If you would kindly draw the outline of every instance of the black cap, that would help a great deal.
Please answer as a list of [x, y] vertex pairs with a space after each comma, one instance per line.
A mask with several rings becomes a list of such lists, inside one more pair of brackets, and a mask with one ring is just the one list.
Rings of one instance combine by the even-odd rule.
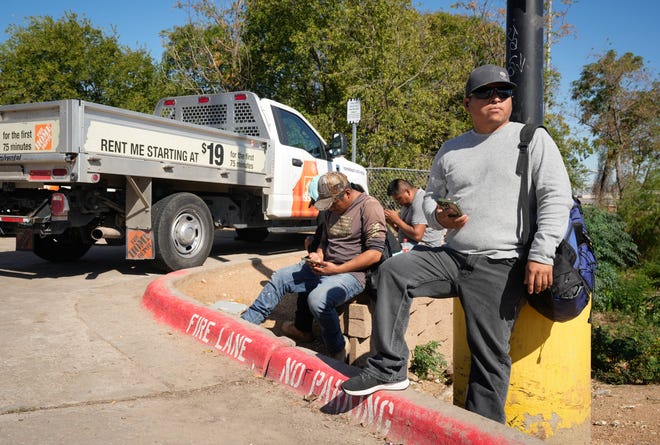
[[495, 65], [489, 64], [478, 67], [471, 72], [466, 83], [465, 92], [465, 97], [469, 97], [475, 90], [486, 85], [493, 84], [504, 84], [512, 88], [516, 88], [516, 84], [510, 81], [509, 75], [505, 69]]

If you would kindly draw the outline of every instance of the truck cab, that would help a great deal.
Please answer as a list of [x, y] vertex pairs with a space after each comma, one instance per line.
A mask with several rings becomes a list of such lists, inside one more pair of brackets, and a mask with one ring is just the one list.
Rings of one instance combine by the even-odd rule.
[[[347, 151], [346, 138], [340, 133], [335, 134], [329, 144], [303, 115], [293, 108], [270, 99], [262, 99], [252, 92], [240, 91], [210, 95], [177, 97], [162, 99], [157, 106], [154, 114], [215, 127], [230, 132], [267, 139], [270, 145], [265, 153], [264, 168], [268, 185], [263, 196], [264, 217], [269, 220], [314, 219], [318, 213], [310, 204], [307, 186], [314, 176], [331, 171], [341, 171], [354, 183], [358, 184], [368, 191], [366, 169], [344, 158]], [[250, 163], [255, 159], [236, 160]], [[192, 113], [193, 108], [198, 112]]]
[[342, 134], [335, 134], [329, 146], [325, 141], [302, 115], [292, 108], [269, 99], [262, 99], [259, 104], [268, 127], [274, 148], [267, 156], [267, 162], [274, 172], [272, 193], [268, 198], [266, 214], [271, 218], [291, 218], [316, 216], [318, 212], [310, 204], [307, 186], [314, 176], [331, 171], [341, 171], [353, 182], [360, 185], [367, 191], [367, 176], [364, 168], [347, 160], [344, 156], [346, 152], [346, 140]]

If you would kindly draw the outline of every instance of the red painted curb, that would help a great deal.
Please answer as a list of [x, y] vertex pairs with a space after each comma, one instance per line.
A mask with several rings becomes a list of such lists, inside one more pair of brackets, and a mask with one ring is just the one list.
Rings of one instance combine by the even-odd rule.
[[282, 348], [275, 351], [271, 356], [266, 377], [279, 382], [319, 406], [322, 412], [335, 414], [348, 413], [362, 425], [396, 442], [402, 441], [407, 444], [434, 445], [440, 444], [509, 445], [525, 443], [496, 433], [482, 431], [478, 424], [461, 420], [457, 418], [473, 415], [453, 406], [447, 406], [448, 413], [430, 410], [416, 404], [407, 399], [402, 392], [380, 391], [366, 397], [349, 396], [341, 390], [340, 385], [349, 378], [335, 368], [341, 366], [338, 362], [309, 350], [300, 348]]
[[275, 336], [271, 333], [236, 317], [201, 306], [175, 296], [170, 284], [173, 278], [183, 275], [178, 271], [157, 279], [148, 285], [142, 300], [143, 306], [152, 312], [158, 320], [207, 345], [239, 362], [243, 363], [260, 374], [264, 376], [271, 356], [276, 349], [295, 345], [291, 340]]
[[269, 331], [244, 321], [239, 318], [198, 305], [178, 295], [171, 283], [176, 278], [190, 272], [185, 270], [171, 273], [150, 283], [144, 293], [142, 303], [160, 321], [244, 364], [271, 379], [279, 382], [319, 406], [322, 411], [328, 413], [348, 413], [361, 424], [394, 441], [401, 441], [407, 444], [438, 445], [506, 445], [543, 444], [541, 441], [451, 405], [444, 405], [439, 409], [429, 409], [409, 400], [404, 392], [379, 391], [367, 397], [349, 396], [341, 390], [340, 386], [348, 377], [334, 368], [344, 368], [355, 374], [358, 370], [306, 349], [294, 347], [295, 343], [286, 337], [276, 337]]

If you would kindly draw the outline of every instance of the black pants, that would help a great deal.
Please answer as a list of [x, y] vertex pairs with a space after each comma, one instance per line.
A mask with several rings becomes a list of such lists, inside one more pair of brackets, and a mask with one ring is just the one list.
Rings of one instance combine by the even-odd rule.
[[516, 258], [506, 259], [492, 259], [482, 255], [467, 255], [443, 247], [420, 249], [392, 257], [379, 266], [378, 295], [373, 321], [373, 338], [376, 355], [368, 359], [364, 371], [382, 381], [395, 382], [407, 378], [409, 351], [404, 338], [408, 324], [412, 299], [416, 297], [459, 297], [465, 313], [467, 340], [471, 355], [471, 364], [466, 397], [466, 409], [504, 424], [506, 419], [504, 408], [507, 396], [511, 366], [509, 354], [509, 339], [516, 318], [526, 295], [524, 283], [524, 261]]

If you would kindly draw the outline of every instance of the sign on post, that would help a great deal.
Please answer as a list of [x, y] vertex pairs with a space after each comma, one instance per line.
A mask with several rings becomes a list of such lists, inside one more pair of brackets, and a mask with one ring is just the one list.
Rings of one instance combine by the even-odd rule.
[[357, 125], [361, 118], [361, 106], [360, 99], [349, 99], [347, 103], [347, 121], [352, 124], [352, 162], [356, 162], [356, 150]]
[[360, 99], [349, 99], [347, 103], [347, 119], [348, 123], [358, 124], [360, 120], [361, 116], [361, 106]]

